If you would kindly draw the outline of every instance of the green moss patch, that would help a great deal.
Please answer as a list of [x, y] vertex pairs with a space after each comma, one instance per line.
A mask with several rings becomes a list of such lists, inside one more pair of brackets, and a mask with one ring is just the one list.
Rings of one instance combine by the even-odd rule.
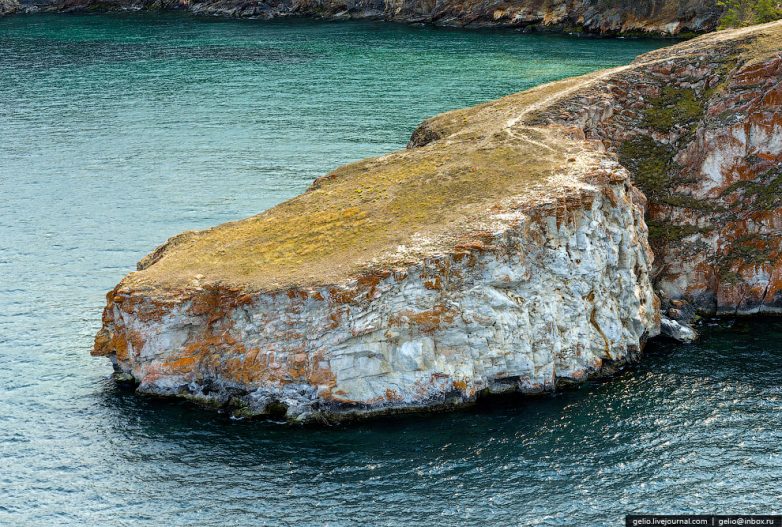
[[704, 106], [694, 90], [685, 88], [680, 88], [668, 86], [664, 88], [659, 96], [654, 98], [650, 102], [650, 106], [645, 112], [642, 124], [646, 127], [662, 132], [668, 132], [676, 126], [684, 126], [693, 124], [701, 118], [704, 112]]
[[662, 222], [650, 220], [647, 223], [649, 231], [649, 239], [653, 242], [673, 242], [681, 240], [689, 236], [702, 232], [698, 227], [689, 225], [677, 225], [666, 222]]
[[755, 180], [749, 181], [740, 181], [733, 184], [724, 191], [723, 196], [725, 196], [736, 193], [746, 205], [743, 209], [750, 210], [773, 210], [782, 207], [782, 168], [777, 167], [763, 174]]
[[648, 197], [657, 198], [668, 192], [671, 186], [671, 175], [674, 152], [670, 146], [658, 143], [648, 136], [641, 135], [623, 142], [618, 152], [621, 163], [630, 170], [634, 177], [635, 182]]

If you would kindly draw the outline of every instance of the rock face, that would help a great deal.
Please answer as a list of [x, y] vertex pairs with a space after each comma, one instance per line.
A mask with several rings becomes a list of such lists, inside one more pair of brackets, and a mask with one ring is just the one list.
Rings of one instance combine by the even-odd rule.
[[650, 201], [647, 218], [650, 228], [650, 241], [656, 257], [655, 280], [667, 307], [671, 300], [684, 299], [705, 314], [781, 313], [782, 309], [782, 57], [782, 31], [778, 22], [748, 30], [720, 34], [641, 57], [644, 67], [632, 67], [607, 77], [602, 84], [556, 104], [540, 115], [538, 120], [579, 126], [589, 138], [601, 140], [633, 174], [633, 179]]
[[[778, 87], [782, 22], [712, 35], [643, 56], [633, 64], [543, 86], [469, 109], [449, 112], [425, 121], [415, 132], [406, 151], [348, 165], [316, 181], [307, 193], [252, 218], [174, 237], [139, 263], [139, 268], [110, 292], [93, 354], [110, 357], [118, 374], [136, 379], [141, 393], [178, 396], [231, 407], [240, 414], [283, 414], [290, 420], [328, 419], [466, 404], [486, 393], [551, 391], [560, 382], [577, 381], [636, 358], [647, 338], [660, 332], [660, 304], [651, 284], [656, 279], [673, 314], [692, 311], [691, 301], [708, 312], [776, 310], [780, 211], [775, 171], [779, 162]], [[765, 256], [748, 258], [736, 231], [758, 233]], [[748, 295], [726, 295], [725, 291], [765, 291], [748, 310]], [[726, 262], [735, 262], [735, 275], [719, 275]], [[687, 330], [666, 319], [668, 334]], [[649, 196], [649, 204], [631, 181], [631, 175]], [[648, 238], [662, 257], [654, 264]]]
[[186, 9], [198, 14], [238, 17], [272, 18], [288, 16], [310, 16], [326, 18], [369, 18], [462, 27], [507, 27], [563, 31], [583, 31], [602, 34], [643, 33], [673, 35], [685, 32], [703, 32], [715, 30], [721, 11], [715, 0], [655, 0], [640, 2], [625, 0], [487, 0], [480, 1], [460, 0], [364, 0], [356, 1], [330, 0], [94, 0], [21, 0], [20, 10], [29, 12], [44, 11], [169, 9]]
[[497, 227], [442, 254], [434, 254], [413, 265], [374, 272], [343, 283], [258, 293], [207, 286], [167, 301], [124, 285], [112, 294], [96, 352], [110, 355], [120, 370], [140, 380], [140, 392], [162, 395], [186, 395], [222, 405], [230, 401], [244, 413], [263, 414], [283, 411], [288, 419], [302, 420], [445, 406], [474, 401], [479, 392], [537, 392], [554, 389], [558, 379], [579, 380], [606, 364], [634, 359], [647, 336], [657, 334], [656, 301], [647, 277], [651, 256], [643, 240], [645, 234], [640, 197], [617, 167], [606, 166], [587, 176], [591, 183], [531, 210], [515, 209], [497, 212]]
[[138, 380], [141, 393], [182, 396], [220, 405], [230, 404], [242, 414], [284, 413], [291, 420], [329, 419], [472, 403], [480, 393], [513, 391], [536, 392], [554, 389], [558, 381], [575, 381], [635, 358], [647, 338], [659, 333], [658, 304], [650, 280], [651, 255], [643, 215], [644, 197], [629, 183], [627, 171], [604, 153], [601, 143], [584, 140], [582, 132], [557, 126], [530, 127], [523, 116], [533, 106], [583, 81], [556, 83], [514, 96], [515, 103], [428, 146], [348, 165], [318, 180], [307, 193], [253, 218], [175, 237], [148, 257], [110, 293], [94, 354], [111, 357], [118, 372]]

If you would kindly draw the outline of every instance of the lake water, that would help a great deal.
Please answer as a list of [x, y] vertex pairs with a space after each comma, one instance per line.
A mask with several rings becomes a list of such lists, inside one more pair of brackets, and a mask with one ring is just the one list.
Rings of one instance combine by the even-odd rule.
[[400, 148], [422, 118], [559, 78], [628, 62], [637, 54], [666, 44], [662, 41], [585, 39], [500, 32], [468, 32], [365, 22], [346, 23], [229, 21], [160, 14], [113, 16], [19, 16], [0, 20], [0, 526], [92, 525], [165, 526], [280, 525], [619, 525], [626, 512], [769, 512], [769, 504], [779, 508], [782, 485], [782, 323], [770, 321], [718, 325], [695, 347], [656, 345], [640, 366], [616, 380], [549, 397], [502, 402], [452, 414], [382, 420], [333, 429], [290, 428], [266, 422], [237, 421], [189, 406], [139, 398], [112, 385], [109, 361], [89, 357], [105, 294], [148, 251], [174, 233], [252, 215], [302, 191], [312, 179], [345, 162]]

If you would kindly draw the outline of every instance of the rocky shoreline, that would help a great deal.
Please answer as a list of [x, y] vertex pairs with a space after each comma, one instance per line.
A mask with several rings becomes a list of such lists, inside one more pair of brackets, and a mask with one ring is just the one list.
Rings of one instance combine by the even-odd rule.
[[284, 0], [280, 1], [258, 0], [251, 1], [243, 0], [0, 0], [0, 16], [15, 13], [100, 11], [183, 10], [199, 15], [265, 19], [285, 17], [310, 17], [330, 20], [353, 19], [372, 19], [463, 28], [512, 28], [527, 31], [546, 31], [608, 35], [636, 35], [685, 36], [716, 30], [723, 9], [713, 0], [655, 0], [650, 2], [563, 0], [513, 0], [509, 1], [489, 0], [479, 2], [411, 0], [362, 0], [358, 2], [345, 2], [341, 0]]

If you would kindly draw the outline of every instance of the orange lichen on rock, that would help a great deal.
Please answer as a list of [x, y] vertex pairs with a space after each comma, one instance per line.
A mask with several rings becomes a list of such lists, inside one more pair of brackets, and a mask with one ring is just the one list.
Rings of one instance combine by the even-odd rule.
[[393, 316], [389, 319], [389, 325], [402, 327], [410, 325], [418, 326], [421, 332], [426, 334], [435, 332], [444, 324], [452, 323], [456, 313], [441, 305], [435, 305], [433, 309], [421, 311], [404, 310]]

